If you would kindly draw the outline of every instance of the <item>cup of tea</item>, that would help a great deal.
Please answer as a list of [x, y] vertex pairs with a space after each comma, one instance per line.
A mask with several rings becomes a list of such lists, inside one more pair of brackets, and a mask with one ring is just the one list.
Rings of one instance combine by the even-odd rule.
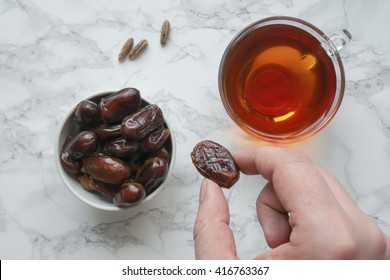
[[336, 113], [342, 101], [345, 87], [345, 76], [339, 51], [351, 38], [350, 33], [346, 30], [329, 38], [320, 29], [305, 21], [297, 18], [281, 16], [267, 18], [253, 23], [243, 29], [232, 39], [224, 53], [219, 67], [219, 90], [222, 101], [227, 112], [237, 125], [250, 134], [267, 142], [282, 143], [296, 142], [310, 137], [326, 126]]

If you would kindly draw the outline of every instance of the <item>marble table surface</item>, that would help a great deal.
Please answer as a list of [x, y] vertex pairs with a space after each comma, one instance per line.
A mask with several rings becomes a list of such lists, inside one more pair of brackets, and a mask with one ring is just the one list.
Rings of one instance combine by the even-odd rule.
[[[315, 0], [162, 0], [158, 1], [140, 0], [127, 1], [123, 0], [0, 0], [0, 259], [194, 259], [192, 229], [198, 206], [198, 194], [202, 178], [192, 165], [189, 154], [199, 140], [210, 139], [219, 142], [232, 151], [264, 143], [242, 132], [228, 116], [219, 97], [217, 78], [219, 63], [225, 47], [238, 31], [253, 21], [270, 16], [283, 15], [295, 16], [311, 22], [329, 35], [345, 28], [352, 33], [353, 39], [342, 53], [346, 75], [346, 93], [340, 109], [328, 127], [310, 139], [285, 146], [291, 149], [303, 151], [317, 163], [337, 176], [360, 206], [386, 233], [390, 235], [390, 37], [384, 33], [390, 22], [390, 0], [345, 0], [341, 1]], [[177, 144], [177, 157], [170, 183], [159, 195], [146, 204], [128, 211], [116, 213], [97, 210], [81, 202], [66, 189], [57, 172], [54, 162], [54, 145], [60, 124], [72, 106], [85, 97], [100, 91], [118, 89], [129, 86], [138, 88], [142, 95], [160, 105], [172, 125]], [[250, 259], [260, 252], [268, 249], [255, 212], [255, 199], [265, 182], [261, 177], [242, 176], [235, 187], [225, 192], [231, 210], [231, 222], [240, 258]], [[139, 59], [119, 64], [116, 58], [124, 40], [131, 36], [138, 40], [149, 39], [149, 46]], [[159, 46], [159, 34], [162, 22], [167, 18], [171, 23], [171, 35], [165, 48]]]

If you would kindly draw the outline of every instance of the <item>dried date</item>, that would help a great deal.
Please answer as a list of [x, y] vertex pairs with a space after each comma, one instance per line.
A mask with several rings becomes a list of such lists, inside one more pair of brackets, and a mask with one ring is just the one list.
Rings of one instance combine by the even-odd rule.
[[98, 106], [95, 102], [88, 100], [82, 100], [77, 106], [75, 112], [75, 118], [77, 122], [78, 123], [82, 126], [87, 127], [87, 128], [95, 126], [100, 120], [100, 115]]
[[79, 159], [85, 155], [92, 153], [96, 149], [97, 143], [97, 139], [96, 135], [92, 132], [88, 131], [84, 131], [73, 137], [67, 137], [61, 149], [60, 160], [62, 166], [69, 172], [76, 173], [80, 170], [81, 166]]
[[80, 173], [76, 176], [80, 183], [83, 188], [88, 191], [95, 191], [101, 194], [106, 197], [113, 198], [118, 191], [120, 186], [116, 185], [108, 184], [94, 179], [89, 175], [84, 173]]
[[156, 104], [152, 104], [146, 106], [136, 113], [125, 118], [121, 125], [121, 129], [122, 135], [126, 138], [130, 140], [140, 140], [144, 138], [152, 131], [159, 127], [164, 123], [164, 119], [163, 114], [160, 108]]
[[140, 145], [140, 150], [144, 152], [153, 152], [157, 150], [162, 147], [165, 142], [169, 137], [170, 133], [169, 129], [164, 127], [165, 126], [161, 126], [161, 127], [153, 131], [143, 139]]
[[66, 151], [72, 159], [77, 160], [86, 155], [91, 153], [96, 150], [97, 142], [97, 138], [96, 134], [90, 131], [82, 131], [70, 140], [67, 144], [64, 149], [65, 153]]
[[145, 187], [147, 195], [151, 193], [160, 185], [167, 175], [168, 171], [168, 165], [167, 161], [158, 157], [154, 157], [147, 160], [143, 165], [136, 176], [135, 181], [141, 183]]
[[171, 156], [168, 150], [167, 150], [164, 146], [159, 149], [149, 154], [151, 158], [152, 157], [157, 157], [161, 158], [165, 160], [169, 163], [171, 158]]
[[71, 158], [68, 152], [62, 152], [60, 155], [60, 160], [61, 164], [65, 170], [72, 173], [76, 173], [80, 170], [81, 166], [80, 162]]
[[117, 123], [121, 122], [124, 118], [130, 114], [136, 112], [140, 108], [141, 102], [141, 98], [139, 90], [132, 88], [124, 88], [108, 96], [101, 99], [99, 105], [101, 119], [105, 122], [111, 124]]
[[120, 124], [116, 125], [112, 125], [102, 124], [93, 129], [93, 131], [97, 136], [99, 141], [101, 142], [105, 142], [107, 141], [115, 138], [121, 136], [121, 126]]
[[93, 155], [83, 158], [83, 165], [81, 171], [90, 175], [96, 180], [104, 182], [110, 184], [120, 184], [124, 182], [130, 175], [130, 169], [128, 165], [118, 158], [105, 155], [101, 154], [96, 154], [98, 155]]
[[117, 192], [113, 199], [114, 204], [120, 207], [132, 206], [138, 203], [144, 199], [146, 195], [145, 189], [141, 184], [134, 182], [129, 182], [121, 185], [121, 188], [119, 192]]
[[194, 165], [201, 175], [215, 182], [221, 187], [225, 188], [229, 188], [233, 186], [238, 180], [240, 175], [240, 171], [231, 154], [227, 149], [219, 144], [209, 140], [205, 140], [198, 143], [194, 148], [191, 154], [191, 158]]
[[109, 155], [121, 157], [127, 157], [132, 155], [136, 152], [137, 152], [139, 147], [139, 143], [134, 141], [130, 141], [121, 137], [119, 138], [114, 140], [106, 143], [104, 147], [103, 152], [104, 154]]

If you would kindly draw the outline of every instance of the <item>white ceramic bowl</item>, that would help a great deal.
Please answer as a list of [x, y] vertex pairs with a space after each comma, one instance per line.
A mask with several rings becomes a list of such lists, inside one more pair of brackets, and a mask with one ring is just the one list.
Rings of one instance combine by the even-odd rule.
[[[165, 179], [158, 188], [149, 195], [143, 200], [141, 202], [130, 207], [118, 207], [110, 200], [97, 193], [88, 191], [83, 189], [76, 177], [72, 174], [66, 171], [62, 166], [60, 160], [60, 151], [65, 140], [68, 135], [75, 135], [79, 130], [79, 126], [74, 119], [74, 111], [79, 102], [78, 102], [69, 112], [61, 124], [57, 134], [54, 147], [55, 151], [54, 155], [56, 167], [63, 182], [70, 192], [83, 202], [95, 208], [111, 211], [122, 211], [141, 205], [150, 200], [159, 193], [164, 186], [168, 183], [172, 173], [176, 155], [176, 147], [172, 128], [166, 118], [165, 119], [166, 124], [171, 133], [170, 138], [166, 141], [170, 141], [171, 153], [171, 158], [167, 175]], [[105, 91], [93, 95], [83, 99], [84, 100], [90, 100], [97, 101], [104, 97], [116, 91]], [[152, 105], [152, 102], [142, 97], [142, 101]]]

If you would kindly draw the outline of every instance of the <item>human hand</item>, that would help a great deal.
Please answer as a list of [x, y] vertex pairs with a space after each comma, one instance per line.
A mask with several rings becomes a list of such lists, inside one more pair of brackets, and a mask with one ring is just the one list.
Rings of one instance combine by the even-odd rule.
[[[390, 259], [390, 241], [379, 228], [367, 215], [363, 213], [337, 180], [325, 170], [318, 167], [301, 153], [281, 148], [263, 146], [244, 150], [232, 154], [242, 173], [252, 175], [261, 174], [268, 182], [259, 194], [256, 203], [257, 215], [264, 232], [266, 240], [271, 250], [257, 255], [255, 259]], [[229, 211], [228, 204], [219, 186], [208, 179], [204, 179], [201, 186], [199, 211], [194, 226], [195, 255], [196, 259], [238, 259], [233, 234], [229, 226]]]

